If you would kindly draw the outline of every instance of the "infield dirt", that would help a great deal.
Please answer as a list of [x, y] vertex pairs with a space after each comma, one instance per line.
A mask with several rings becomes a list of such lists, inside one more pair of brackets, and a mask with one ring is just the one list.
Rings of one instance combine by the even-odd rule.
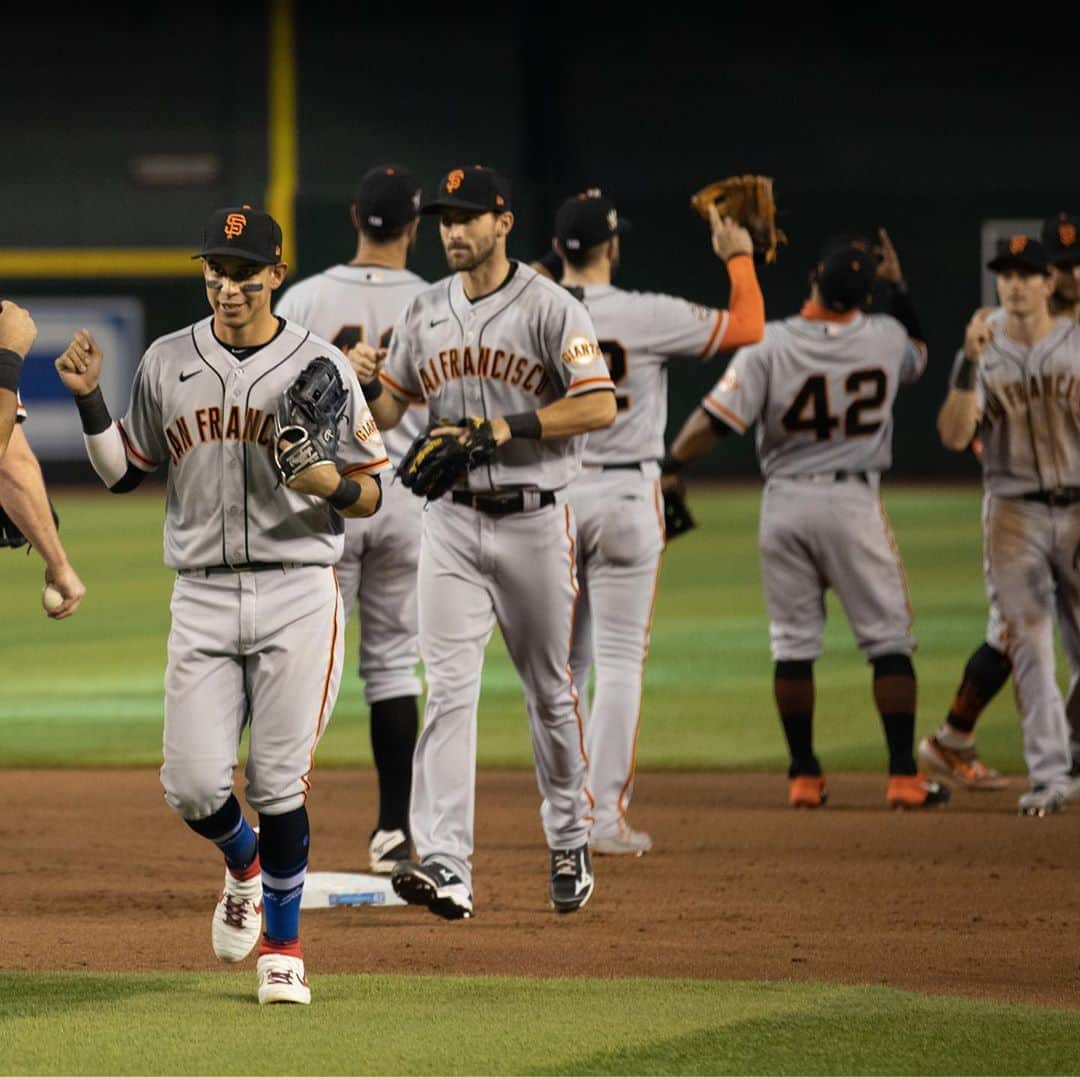
[[[547, 904], [548, 857], [540, 826], [536, 785], [531, 771], [480, 771], [478, 782], [474, 892], [476, 916], [470, 921], [444, 922], [423, 909], [367, 906], [304, 911], [301, 929], [309, 974], [351, 972], [793, 980], [878, 984], [916, 991], [1080, 1008], [1080, 804], [1057, 816], [1034, 820], [1015, 815], [1020, 778], [1007, 791], [975, 794], [957, 789], [948, 807], [900, 814], [886, 809], [882, 775], [831, 774], [829, 806], [811, 813], [787, 810], [783, 775], [655, 772], [638, 775], [633, 822], [653, 835], [656, 849], [641, 859], [595, 858], [596, 894], [583, 911], [558, 917]], [[221, 882], [220, 857], [167, 809], [155, 771], [3, 771], [5, 811], [0, 821], [3, 970], [200, 971], [220, 967], [210, 951], [210, 916]], [[366, 846], [376, 804], [374, 772], [316, 768], [308, 804], [312, 824], [311, 871], [366, 871]]]

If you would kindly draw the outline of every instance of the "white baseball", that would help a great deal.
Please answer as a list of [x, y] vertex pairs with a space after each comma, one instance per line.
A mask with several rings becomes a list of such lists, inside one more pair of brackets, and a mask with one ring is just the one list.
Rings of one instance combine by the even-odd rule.
[[46, 612], [53, 612], [63, 604], [64, 600], [63, 596], [59, 590], [47, 583], [42, 590], [41, 602], [43, 607]]

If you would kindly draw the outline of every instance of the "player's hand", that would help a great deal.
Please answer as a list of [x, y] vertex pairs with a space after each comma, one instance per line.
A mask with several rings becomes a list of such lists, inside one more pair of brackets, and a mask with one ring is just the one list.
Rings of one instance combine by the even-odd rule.
[[103, 353], [88, 331], [80, 328], [75, 334], [71, 342], [54, 364], [63, 384], [73, 395], [82, 396], [89, 394], [99, 386], [103, 357]]
[[885, 228], [879, 226], [877, 234], [878, 240], [874, 249], [878, 259], [876, 270], [877, 277], [894, 285], [899, 285], [903, 283], [903, 276], [899, 259], [897, 253]]
[[376, 378], [381, 367], [381, 359], [385, 357], [385, 350], [374, 348], [363, 342], [359, 342], [345, 353], [361, 385], [369, 383]]
[[328, 461], [307, 468], [295, 476], [287, 486], [293, 492], [327, 498], [333, 495], [338, 488], [341, 478], [336, 466]]
[[686, 487], [684, 477], [678, 473], [672, 473], [670, 474], [662, 475], [660, 481], [662, 494], [686, 497]]
[[726, 260], [737, 254], [753, 255], [753, 240], [748, 230], [729, 217], [722, 217], [714, 204], [709, 206], [709, 217], [711, 228], [712, 247], [717, 256]]
[[25, 359], [37, 337], [37, 327], [28, 311], [9, 300], [4, 300], [0, 312], [0, 348], [8, 349], [15, 352]]
[[966, 357], [973, 362], [977, 363], [993, 336], [993, 328], [989, 322], [989, 317], [995, 308], [991, 307], [982, 307], [974, 312], [965, 330], [964, 345], [963, 350]]
[[64, 600], [62, 604], [47, 614], [51, 619], [59, 620], [71, 616], [77, 609], [86, 591], [85, 586], [70, 564], [64, 563], [63, 565], [47, 568], [45, 574], [45, 582], [60, 592]]

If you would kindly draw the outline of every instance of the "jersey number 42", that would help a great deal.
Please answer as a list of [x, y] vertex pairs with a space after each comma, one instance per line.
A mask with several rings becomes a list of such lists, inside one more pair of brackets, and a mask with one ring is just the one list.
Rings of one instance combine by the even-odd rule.
[[883, 405], [886, 396], [887, 380], [885, 372], [879, 368], [869, 368], [852, 372], [844, 383], [845, 391], [855, 398], [850, 401], [842, 419], [831, 412], [826, 378], [821, 375], [813, 375], [807, 378], [782, 418], [783, 425], [789, 432], [813, 431], [817, 440], [830, 440], [834, 430], [842, 424], [845, 437], [857, 437], [871, 435], [881, 428], [885, 417], [866, 415]]

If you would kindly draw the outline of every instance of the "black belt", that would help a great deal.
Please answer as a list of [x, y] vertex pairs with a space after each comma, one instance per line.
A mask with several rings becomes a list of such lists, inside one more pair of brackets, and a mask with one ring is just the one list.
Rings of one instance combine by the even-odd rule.
[[1050, 490], [1042, 490], [1020, 495], [1023, 500], [1043, 503], [1053, 507], [1071, 505], [1080, 502], [1080, 487], [1060, 487]]
[[642, 466], [642, 462], [615, 463], [608, 463], [600, 465], [603, 470], [641, 470]]
[[510, 492], [486, 494], [463, 491], [453, 491], [452, 498], [454, 503], [464, 505], [488, 514], [501, 515], [527, 511], [533, 511], [541, 507], [553, 505], [556, 499], [554, 491], [519, 490]]
[[[791, 476], [791, 479], [814, 482], [835, 482], [858, 481], [870, 486], [870, 477], [868, 472], [861, 471], [838, 470], [834, 472], [811, 473]], [[778, 476], [779, 479], [786, 476]]]
[[302, 563], [292, 562], [288, 563], [278, 562], [247, 562], [229, 566], [224, 564], [180, 570], [184, 574], [209, 576], [223, 574], [245, 572], [281, 571], [291, 568], [302, 567]]

